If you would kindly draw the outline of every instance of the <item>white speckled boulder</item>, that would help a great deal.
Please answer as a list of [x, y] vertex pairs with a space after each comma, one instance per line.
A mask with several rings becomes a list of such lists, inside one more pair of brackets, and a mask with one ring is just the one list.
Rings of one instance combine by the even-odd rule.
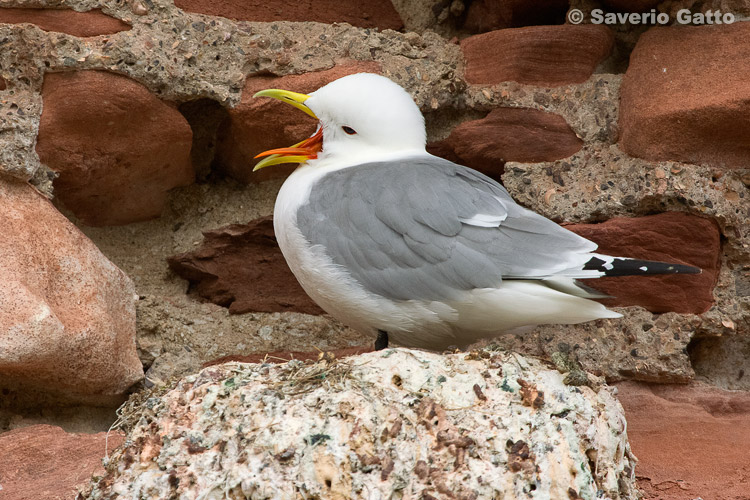
[[561, 374], [536, 361], [512, 353], [481, 351], [477, 353], [442, 355], [406, 349], [392, 349], [349, 358], [305, 364], [296, 360], [283, 365], [233, 363], [211, 367], [184, 379], [163, 397], [149, 399], [125, 446], [114, 455], [107, 475], [89, 488], [85, 498], [280, 499], [307, 498], [330, 499], [366, 498], [545, 499], [635, 499], [634, 458], [630, 451], [622, 409], [611, 388], [566, 387]]

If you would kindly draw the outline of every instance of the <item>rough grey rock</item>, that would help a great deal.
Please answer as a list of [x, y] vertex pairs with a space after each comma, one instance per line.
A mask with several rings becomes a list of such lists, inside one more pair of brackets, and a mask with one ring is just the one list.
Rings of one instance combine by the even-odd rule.
[[[617, 146], [599, 143], [587, 145], [579, 152], [564, 160], [535, 164], [507, 163], [503, 182], [518, 202], [554, 220], [575, 222], [605, 220], [615, 216], [638, 216], [670, 209], [713, 218], [726, 238], [722, 249], [720, 277], [714, 291], [715, 305], [703, 315], [667, 315], [668, 319], [629, 308], [619, 328], [610, 333], [616, 336], [625, 330], [636, 336], [609, 353], [590, 344], [592, 326], [581, 325], [559, 329], [568, 333], [567, 344], [584, 346], [582, 358], [610, 360], [616, 351], [628, 352], [630, 343], [636, 351], [630, 368], [619, 363], [601, 365], [607, 376], [615, 378], [626, 376], [642, 380], [685, 381], [694, 376], [687, 350], [689, 342], [705, 337], [720, 336], [729, 333], [744, 336], [750, 334], [750, 289], [745, 286], [750, 260], [750, 227], [747, 223], [750, 212], [750, 194], [743, 179], [747, 171], [718, 172], [711, 168], [674, 162], [649, 162], [627, 156]], [[663, 353], [664, 341], [653, 341], [651, 327], [660, 321], [667, 321], [667, 326], [660, 335], [669, 343], [669, 335], [678, 336], [683, 348]], [[588, 369], [595, 369], [593, 365], [583, 362]], [[735, 371], [750, 368], [737, 366]]]
[[[141, 16], [130, 10], [135, 3], [102, 0], [60, 2], [19, 0], [8, 6], [27, 7], [72, 7], [78, 10], [101, 8], [102, 12], [132, 25], [132, 29], [105, 36], [81, 38], [62, 33], [46, 32], [32, 25], [0, 25], [0, 39], [6, 40], [0, 58], [1, 76], [7, 81], [6, 98], [0, 102], [0, 115], [3, 121], [8, 148], [3, 147], [0, 172], [25, 180], [31, 179], [40, 165], [34, 146], [41, 108], [39, 93], [45, 72], [99, 69], [124, 74], [143, 84], [163, 99], [180, 103], [208, 97], [228, 107], [239, 101], [245, 78], [255, 74], [280, 75], [333, 68], [337, 59], [372, 60], [382, 62], [386, 74], [413, 91], [417, 102], [425, 109], [436, 109], [439, 104], [453, 100], [451, 94], [463, 86], [460, 76], [461, 57], [458, 46], [429, 31], [423, 35], [358, 28], [345, 24], [327, 25], [312, 22], [300, 23], [287, 22], [269, 23], [236, 22], [224, 18], [185, 13], [166, 0], [154, 0]], [[142, 12], [143, 2], [135, 2], [140, 6], [137, 12]]]
[[630, 451], [622, 409], [610, 387], [566, 387], [561, 373], [546, 368], [538, 361], [507, 352], [486, 351], [444, 355], [404, 349], [390, 349], [340, 360], [326, 358], [316, 363], [291, 362], [281, 365], [231, 363], [208, 368], [181, 381], [174, 390], [146, 402], [127, 438], [127, 444], [113, 456], [106, 476], [91, 486], [84, 499], [152, 497], [157, 498], [293, 498], [298, 495], [314, 498], [427, 498], [451, 494], [455, 498], [636, 498], [634, 460]]

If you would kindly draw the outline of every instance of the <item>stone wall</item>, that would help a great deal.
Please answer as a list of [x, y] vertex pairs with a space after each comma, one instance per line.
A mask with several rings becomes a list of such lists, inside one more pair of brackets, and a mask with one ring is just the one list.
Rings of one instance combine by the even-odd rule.
[[[356, 347], [372, 342], [326, 317], [302, 293], [280, 257], [267, 219], [287, 168], [251, 173], [255, 153], [299, 141], [314, 130], [314, 121], [277, 103], [251, 98], [257, 90], [274, 87], [307, 92], [343, 75], [363, 71], [382, 73], [408, 89], [426, 116], [430, 152], [480, 170], [502, 182], [520, 203], [597, 242], [605, 253], [682, 262], [702, 267], [702, 275], [600, 280], [593, 285], [615, 297], [606, 301], [625, 317], [575, 326], [544, 326], [527, 335], [500, 338], [501, 345], [542, 357], [569, 350], [586, 368], [611, 380], [686, 382], [697, 378], [726, 389], [750, 389], [750, 278], [750, 58], [750, 5], [742, 1], [595, 2], [591, 0], [528, 2], [364, 0], [355, 7], [335, 1], [259, 2], [184, 0], [1, 0], [0, 11], [0, 276], [6, 285], [0, 292], [0, 384], [2, 391], [0, 430], [14, 425], [20, 410], [47, 401], [112, 406], [147, 373], [146, 385], [159, 384], [221, 356]], [[687, 7], [694, 12], [731, 11], [737, 22], [699, 26], [579, 25], [564, 22], [570, 9], [644, 10], [670, 14]]]

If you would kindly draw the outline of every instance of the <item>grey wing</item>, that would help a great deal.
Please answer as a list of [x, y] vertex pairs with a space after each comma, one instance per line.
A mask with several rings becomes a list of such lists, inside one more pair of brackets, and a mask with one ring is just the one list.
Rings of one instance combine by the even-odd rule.
[[498, 286], [502, 279], [542, 279], [552, 277], [584, 277], [582, 268], [591, 257], [588, 253], [596, 249], [595, 244], [516, 204], [502, 186], [480, 173], [436, 157], [416, 157], [397, 162], [380, 162], [335, 171], [323, 177], [313, 186], [309, 201], [298, 209], [297, 221], [302, 233], [311, 244], [320, 245], [334, 262], [342, 267], [367, 290], [395, 300], [421, 299], [428, 300], [444, 300], [456, 297], [460, 291]]

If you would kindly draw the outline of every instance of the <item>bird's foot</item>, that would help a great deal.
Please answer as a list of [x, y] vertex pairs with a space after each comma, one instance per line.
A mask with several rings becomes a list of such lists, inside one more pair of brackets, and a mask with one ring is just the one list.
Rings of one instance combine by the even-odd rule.
[[562, 343], [558, 345], [558, 350], [552, 353], [550, 357], [552, 362], [560, 373], [567, 373], [563, 380], [564, 384], [572, 386], [590, 386], [591, 382], [587, 374], [582, 368], [578, 361], [572, 353], [568, 344]]
[[378, 335], [374, 345], [374, 350], [378, 351], [387, 348], [389, 343], [388, 333], [382, 330], [378, 330]]

